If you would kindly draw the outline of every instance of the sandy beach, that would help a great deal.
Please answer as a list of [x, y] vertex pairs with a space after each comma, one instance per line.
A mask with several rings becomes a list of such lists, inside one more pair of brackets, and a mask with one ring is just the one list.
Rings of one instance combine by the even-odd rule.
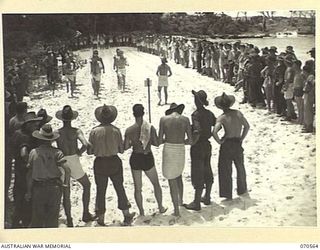
[[[202, 210], [198, 212], [191, 211], [181, 208], [181, 218], [177, 219], [172, 215], [173, 209], [167, 180], [162, 176], [161, 169], [162, 146], [153, 149], [157, 169], [163, 192], [163, 203], [169, 210], [164, 214], [159, 214], [151, 183], [143, 175], [143, 189], [144, 207], [146, 216], [142, 217], [137, 216], [132, 226], [196, 226], [219, 227], [264, 227], [287, 226], [316, 226], [317, 222], [316, 185], [316, 140], [314, 134], [302, 134], [300, 125], [282, 121], [274, 114], [269, 114], [267, 110], [239, 104], [242, 98], [242, 92], [234, 93], [234, 88], [229, 85], [198, 74], [195, 70], [187, 69], [169, 60], [173, 75], [169, 80], [169, 103], [173, 102], [185, 104], [184, 115], [190, 118], [195, 107], [191, 90], [204, 90], [208, 93], [209, 108], [217, 117], [223, 112], [213, 105], [214, 98], [224, 92], [235, 95], [236, 101], [233, 107], [240, 110], [244, 114], [251, 126], [249, 133], [243, 144], [249, 193], [241, 198], [236, 195], [236, 172], [234, 167], [233, 176], [234, 200], [226, 202], [219, 198], [217, 167], [219, 146], [211, 137], [212, 151], [211, 163], [214, 176], [214, 184], [212, 190], [212, 205], [206, 206], [202, 205]], [[144, 85], [144, 81], [147, 77], [152, 79], [151, 96], [152, 123], [158, 130], [160, 117], [164, 115], [168, 105], [158, 106], [156, 69], [160, 62], [159, 57], [153, 55], [137, 52], [135, 48], [129, 48], [123, 47], [124, 52], [129, 64], [127, 71], [127, 83], [129, 90], [123, 93], [117, 89], [116, 73], [112, 70], [113, 56], [116, 48], [99, 50], [105, 64], [106, 72], [102, 77], [101, 99], [97, 99], [93, 94], [89, 65], [79, 69], [77, 76], [77, 87], [74, 98], [70, 98], [66, 91], [66, 86], [59, 85], [54, 97], [50, 91], [34, 93], [30, 98], [26, 98], [30, 110], [36, 111], [42, 107], [47, 109], [48, 114], [54, 116], [55, 112], [67, 104], [79, 112], [79, 117], [73, 122], [74, 126], [81, 128], [87, 138], [92, 127], [98, 124], [94, 116], [95, 108], [103, 104], [115, 105], [118, 110], [118, 116], [114, 125], [120, 128], [123, 135], [128, 126], [134, 123], [132, 112], [133, 103], [141, 103], [147, 108], [147, 89]], [[95, 222], [87, 223], [81, 222], [82, 210], [82, 187], [73, 179], [71, 185], [72, 212], [73, 220], [76, 227], [91, 227], [98, 226]], [[109, 183], [106, 197], [107, 203], [106, 222], [107, 226], [119, 226], [122, 220], [122, 213], [117, 208], [117, 199], [111, 183]], [[119, 157], [123, 159], [124, 173], [124, 183], [127, 195], [132, 205], [132, 211], [138, 212], [134, 199], [134, 188], [129, 163], [130, 149]], [[186, 162], [183, 175], [184, 187], [184, 203], [192, 202], [194, 193], [191, 183], [189, 146], [187, 147]], [[94, 211], [96, 190], [93, 173], [93, 157], [85, 154], [81, 157], [81, 162], [92, 184], [90, 210]], [[76, 51], [82, 59], [89, 59], [91, 55], [91, 50]], [[65, 216], [61, 209], [60, 227], [66, 227]], [[55, 117], [51, 122], [55, 130], [62, 125]], [[148, 112], [144, 118], [148, 120]]]

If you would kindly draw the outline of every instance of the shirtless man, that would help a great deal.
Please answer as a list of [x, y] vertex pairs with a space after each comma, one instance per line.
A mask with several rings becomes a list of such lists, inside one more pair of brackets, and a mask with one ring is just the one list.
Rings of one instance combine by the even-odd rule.
[[[218, 168], [220, 197], [225, 197], [227, 200], [232, 199], [232, 162], [234, 162], [237, 172], [237, 193], [240, 195], [247, 193], [246, 173], [244, 166], [243, 152], [242, 143], [248, 132], [250, 127], [248, 122], [241, 112], [230, 108], [235, 103], [235, 96], [223, 94], [215, 98], [215, 104], [218, 108], [222, 109], [224, 113], [218, 117], [213, 133], [214, 139], [221, 145], [220, 150]], [[219, 139], [218, 132], [223, 127], [225, 133], [223, 137]]]
[[140, 104], [135, 104], [133, 107], [133, 114], [135, 118], [136, 122], [125, 131], [124, 151], [132, 147], [133, 149], [130, 159], [130, 163], [132, 175], [134, 183], [135, 191], [135, 199], [140, 212], [140, 216], [144, 216], [143, 202], [142, 195], [142, 170], [144, 172], [151, 182], [154, 188], [154, 193], [158, 204], [159, 212], [164, 213], [167, 209], [162, 206], [162, 191], [159, 183], [158, 176], [154, 163], [154, 158], [151, 149], [151, 145], [159, 146], [158, 139], [155, 128], [149, 123], [143, 120], [144, 111], [144, 107]]
[[[85, 138], [83, 132], [79, 129], [71, 126], [71, 121], [77, 118], [78, 112], [72, 110], [72, 109], [69, 105], [65, 105], [62, 110], [56, 113], [56, 118], [63, 121], [63, 127], [58, 130], [60, 137], [56, 140], [58, 148], [62, 151], [65, 157], [66, 161], [64, 165], [70, 169], [70, 173], [71, 177], [75, 179], [82, 185], [83, 189], [82, 201], [83, 203], [83, 214], [82, 219], [84, 222], [88, 222], [94, 220], [94, 218], [89, 212], [90, 190], [91, 183], [90, 182], [80, 163], [79, 158], [86, 150], [89, 142]], [[70, 185], [64, 189], [63, 196], [64, 197], [63, 202], [64, 207], [67, 218], [67, 227], [73, 227], [73, 223], [71, 214], [70, 193]], [[78, 140], [82, 143], [82, 147], [79, 150], [78, 145]]]
[[102, 58], [98, 56], [98, 50], [94, 50], [93, 53], [93, 55], [90, 62], [90, 66], [92, 78], [92, 85], [94, 92], [94, 96], [95, 94], [98, 98], [99, 96], [100, 85], [101, 79], [101, 69], [105, 74], [105, 69], [104, 64]]
[[[165, 116], [160, 119], [159, 134], [159, 144], [164, 143], [163, 152], [162, 164], [162, 168], [163, 176], [168, 179], [172, 201], [174, 206], [174, 216], [180, 216], [179, 205], [183, 205], [183, 190], [182, 173], [184, 168], [185, 158], [185, 144], [192, 144], [192, 135], [190, 122], [188, 118], [181, 115], [184, 108], [183, 104], [178, 105], [174, 103], [172, 103], [167, 111]], [[186, 141], [185, 137], [186, 133], [188, 138]]]
[[126, 66], [130, 66], [129, 65], [125, 56], [124, 58], [124, 52], [119, 49], [116, 50], [116, 55], [114, 58], [114, 63], [113, 68], [116, 72], [117, 74], [118, 84], [118, 88], [119, 90], [123, 89], [123, 91], [125, 91], [126, 75]]
[[161, 105], [161, 90], [163, 86], [164, 88], [165, 100], [165, 104], [167, 104], [168, 95], [167, 91], [168, 83], [168, 76], [169, 78], [172, 74], [171, 68], [165, 63], [167, 63], [167, 59], [165, 58], [161, 58], [161, 60], [162, 64], [158, 66], [158, 68], [156, 74], [158, 77], [158, 94], [159, 100], [158, 105]]

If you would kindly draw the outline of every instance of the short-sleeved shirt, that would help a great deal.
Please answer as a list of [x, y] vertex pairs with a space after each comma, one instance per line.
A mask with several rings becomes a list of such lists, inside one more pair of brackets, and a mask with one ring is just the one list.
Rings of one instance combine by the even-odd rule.
[[197, 133], [200, 134], [199, 142], [208, 140], [211, 136], [212, 132], [211, 130], [213, 126], [214, 126], [216, 122], [216, 118], [212, 112], [204, 108], [200, 108], [193, 112], [192, 117], [192, 129], [193, 133]]
[[150, 136], [150, 140], [145, 149], [144, 151], [141, 141], [139, 140], [141, 131], [141, 126], [135, 124], [126, 129], [125, 136], [129, 141], [133, 148], [133, 152], [138, 153], [147, 153], [151, 152], [151, 144], [154, 144], [156, 141], [156, 131], [154, 127], [152, 126], [151, 125]]
[[111, 125], [99, 125], [99, 126], [92, 129], [89, 136], [89, 141], [92, 145], [93, 154], [97, 157], [106, 157], [116, 155], [119, 153], [119, 148], [120, 146], [123, 142], [121, 132], [118, 128], [110, 124]]
[[40, 146], [36, 148], [31, 150], [29, 156], [28, 164], [27, 166], [32, 169], [32, 179], [37, 181], [41, 181], [53, 179], [61, 177], [61, 173], [56, 163], [64, 157], [62, 151], [57, 148], [55, 148], [50, 145], [40, 145]]

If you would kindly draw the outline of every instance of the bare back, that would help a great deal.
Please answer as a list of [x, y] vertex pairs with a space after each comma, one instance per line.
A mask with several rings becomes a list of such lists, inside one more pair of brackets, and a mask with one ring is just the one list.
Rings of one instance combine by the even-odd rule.
[[76, 128], [63, 127], [58, 130], [60, 136], [57, 140], [57, 145], [60, 150], [67, 156], [68, 155], [73, 155], [78, 153], [78, 129]]
[[217, 123], [220, 123], [224, 129], [225, 133], [224, 138], [240, 138], [242, 134], [241, 135], [243, 126], [247, 123], [247, 122], [241, 112], [237, 110], [230, 110], [225, 113], [224, 113], [217, 119]]
[[157, 75], [166, 76], [171, 76], [172, 73], [170, 67], [166, 64], [162, 64], [158, 66]]
[[172, 113], [172, 114], [161, 118], [160, 123], [159, 135], [160, 141], [164, 141], [169, 143], [178, 144], [184, 144], [185, 142], [185, 135], [187, 134], [189, 141], [191, 140], [191, 127], [190, 122], [188, 118], [177, 113]]

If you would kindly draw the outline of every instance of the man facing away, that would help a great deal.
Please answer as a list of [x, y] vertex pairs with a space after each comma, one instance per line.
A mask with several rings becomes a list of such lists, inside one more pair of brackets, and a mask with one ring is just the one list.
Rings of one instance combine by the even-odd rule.
[[158, 68], [156, 74], [158, 77], [158, 94], [159, 100], [158, 105], [161, 105], [161, 91], [163, 86], [164, 88], [165, 100], [165, 104], [167, 104], [168, 95], [167, 91], [168, 85], [168, 76], [169, 78], [172, 74], [171, 68], [165, 63], [167, 63], [167, 59], [165, 58], [161, 58], [161, 60], [162, 64], [158, 66]]
[[[70, 169], [70, 176], [81, 184], [83, 188], [82, 203], [83, 201], [83, 212], [82, 221], [87, 222], [92, 221], [94, 218], [89, 212], [90, 190], [91, 184], [86, 173], [84, 172], [81, 164], [79, 158], [86, 150], [88, 145], [88, 141], [86, 140], [82, 131], [78, 128], [72, 127], [71, 122], [78, 117], [78, 112], [72, 110], [71, 106], [67, 105], [61, 110], [56, 112], [56, 118], [63, 121], [63, 127], [58, 130], [59, 137], [56, 142], [58, 147], [63, 153], [66, 161], [64, 165]], [[63, 194], [63, 203], [65, 211], [67, 218], [67, 223], [68, 227], [73, 227], [73, 223], [71, 213], [70, 190], [70, 185], [64, 189]], [[82, 146], [79, 150], [78, 145], [78, 139], [82, 144]]]
[[95, 117], [100, 123], [98, 126], [94, 127], [90, 133], [89, 139], [90, 145], [88, 149], [88, 154], [94, 154], [96, 157], [94, 161], [94, 175], [97, 188], [96, 205], [96, 213], [98, 216], [98, 224], [103, 226], [105, 225], [104, 220], [106, 209], [105, 201], [106, 197], [105, 196], [109, 178], [110, 178], [116, 191], [118, 199], [118, 209], [122, 210], [124, 218], [124, 225], [130, 225], [134, 217], [135, 213], [130, 213], [129, 209], [131, 206], [126, 195], [123, 183], [123, 169], [122, 162], [117, 153], [124, 153], [124, 147], [120, 129], [111, 124], [117, 118], [117, 110], [115, 106], [103, 105], [95, 109]]
[[[173, 102], [170, 107], [166, 112], [166, 116], [161, 117], [160, 121], [159, 132], [159, 142], [160, 144], [164, 143], [163, 151], [162, 164], [162, 168], [163, 176], [168, 179], [172, 201], [174, 206], [174, 216], [180, 216], [179, 205], [183, 205], [183, 190], [182, 173], [184, 168], [185, 160], [185, 144], [192, 144], [192, 137], [190, 121], [187, 117], [181, 115], [184, 108], [183, 104], [178, 105]], [[185, 140], [186, 133], [188, 140]]]
[[167, 209], [163, 207], [162, 202], [162, 190], [159, 183], [158, 176], [155, 166], [154, 159], [151, 149], [151, 145], [159, 146], [158, 138], [156, 133], [156, 129], [149, 123], [143, 119], [144, 113], [144, 107], [140, 104], [135, 104], [133, 107], [133, 114], [135, 118], [135, 124], [126, 129], [125, 136], [124, 149], [126, 150], [132, 147], [133, 149], [130, 159], [130, 163], [132, 175], [134, 183], [135, 191], [135, 199], [141, 216], [144, 216], [143, 202], [142, 195], [142, 170], [144, 172], [151, 182], [154, 188], [154, 193], [158, 204], [159, 212], [164, 213]]
[[[223, 110], [223, 114], [217, 118], [216, 124], [214, 128], [213, 135], [214, 139], [221, 145], [220, 147], [218, 167], [219, 183], [219, 189], [220, 197], [224, 197], [228, 199], [232, 199], [232, 163], [234, 161], [237, 172], [237, 192], [239, 196], [247, 192], [246, 174], [244, 164], [242, 143], [248, 132], [250, 127], [248, 122], [241, 112], [230, 108], [235, 103], [235, 96], [223, 94], [215, 98], [214, 102], [217, 107]], [[218, 133], [223, 127], [225, 133], [223, 137], [219, 139]]]
[[[197, 110], [193, 112], [192, 117], [193, 144], [191, 147], [191, 178], [192, 184], [195, 190], [195, 194], [194, 199], [190, 204], [183, 204], [187, 209], [199, 211], [201, 208], [200, 202], [202, 201], [206, 205], [211, 205], [211, 190], [213, 182], [213, 175], [211, 167], [211, 145], [208, 139], [212, 136], [212, 127], [214, 127], [216, 119], [212, 112], [204, 108], [204, 106], [208, 106], [207, 95], [205, 91], [201, 90], [197, 92], [192, 90], [194, 96], [194, 100]], [[206, 190], [205, 195], [201, 200], [201, 196], [204, 188], [204, 186]]]
[[25, 197], [26, 201], [32, 199], [32, 216], [31, 227], [36, 228], [58, 228], [58, 222], [62, 190], [60, 177], [61, 173], [58, 166], [63, 164], [63, 153], [59, 149], [52, 147], [51, 143], [59, 137], [59, 134], [52, 131], [51, 125], [45, 123], [40, 130], [33, 131], [32, 136], [37, 139], [40, 145], [36, 148], [31, 150], [29, 155], [27, 167], [28, 167], [27, 182], [27, 192]]

